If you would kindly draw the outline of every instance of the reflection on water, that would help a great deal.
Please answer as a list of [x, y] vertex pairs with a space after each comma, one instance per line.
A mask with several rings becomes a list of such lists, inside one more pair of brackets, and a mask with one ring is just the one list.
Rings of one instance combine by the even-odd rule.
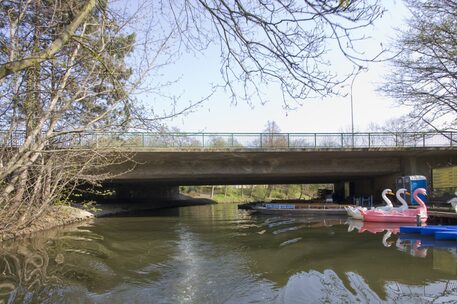
[[349, 282], [349, 287], [333, 270], [326, 270], [322, 273], [317, 271], [313, 271], [299, 273], [291, 276], [287, 284], [280, 292], [280, 303], [304, 303], [303, 298], [308, 303], [381, 303], [385, 301], [393, 303], [425, 303], [429, 302], [438, 303], [455, 303], [457, 300], [457, 280], [443, 281], [436, 282], [422, 286], [412, 285], [407, 285], [396, 282], [387, 282], [385, 286], [386, 291], [386, 295], [384, 299], [371, 289], [364, 279], [359, 274], [351, 272], [346, 273], [342, 276]]
[[338, 303], [421, 302], [457, 302], [457, 256], [454, 244], [430, 244], [430, 240], [406, 238], [398, 233], [398, 227], [350, 221], [346, 223], [347, 218], [297, 217], [254, 215], [239, 211], [232, 205], [220, 205], [179, 208], [142, 216], [98, 219], [93, 222], [53, 230], [23, 241], [0, 243], [0, 303], [181, 303], [311, 303], [334, 302]]
[[[55, 278], [51, 274], [47, 273], [49, 262], [49, 254], [42, 248], [36, 248], [30, 249], [25, 246], [22, 246], [12, 251], [2, 250], [0, 263], [1, 267], [0, 294], [1, 299], [13, 298], [20, 290], [24, 290], [28, 293], [32, 293]], [[18, 299], [27, 295], [19, 295]]]
[[396, 241], [391, 238], [394, 235], [399, 234], [401, 226], [405, 225], [401, 223], [386, 223], [366, 222], [349, 218], [345, 221], [348, 226], [348, 232], [356, 230], [360, 233], [367, 232], [376, 234], [377, 233], [382, 233], [384, 234], [381, 241], [385, 247], [391, 247], [393, 243], [398, 250], [405, 252], [417, 257], [426, 257], [429, 248], [436, 248], [447, 249], [452, 255], [457, 256], [457, 243], [452, 240], [436, 240], [432, 235], [408, 234], [402, 234], [397, 237]]

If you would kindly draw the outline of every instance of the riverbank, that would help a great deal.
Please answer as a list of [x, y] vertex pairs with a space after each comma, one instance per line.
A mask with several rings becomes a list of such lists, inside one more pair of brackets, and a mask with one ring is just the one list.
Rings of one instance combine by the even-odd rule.
[[136, 214], [143, 211], [177, 207], [214, 204], [217, 203], [211, 199], [203, 198], [195, 198], [181, 194], [176, 200], [150, 203], [112, 203], [98, 204], [94, 202], [87, 204], [75, 204], [72, 206], [52, 206], [49, 211], [34, 222], [28, 227], [15, 233], [5, 233], [0, 235], [0, 242], [13, 239], [25, 237], [36, 232], [44, 231], [50, 229], [100, 217], [115, 216], [125, 214]]
[[0, 241], [4, 241], [12, 239], [21, 238], [36, 232], [41, 231], [48, 230], [53, 228], [92, 219], [96, 216], [92, 213], [82, 209], [69, 206], [52, 206], [49, 211], [31, 224], [30, 226], [15, 233], [4, 233], [0, 235]]

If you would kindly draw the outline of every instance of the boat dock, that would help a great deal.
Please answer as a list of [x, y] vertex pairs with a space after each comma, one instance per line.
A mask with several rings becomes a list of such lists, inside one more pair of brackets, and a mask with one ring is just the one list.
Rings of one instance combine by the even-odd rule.
[[[262, 213], [277, 214], [312, 214], [316, 213], [320, 214], [339, 215], [347, 214], [343, 207], [347, 205], [329, 203], [325, 203], [313, 201], [311, 202], [295, 200], [286, 201], [286, 200], [266, 202], [255, 202], [237, 205], [239, 209], [252, 210], [258, 211]], [[428, 211], [428, 222], [436, 224], [457, 224], [457, 213], [451, 209], [445, 208], [430, 208]]]
[[429, 221], [430, 222], [442, 224], [457, 224], [457, 213], [453, 211], [431, 209], [430, 209], [426, 212], [428, 213]]
[[252, 210], [259, 213], [269, 214], [298, 215], [314, 214], [331, 215], [347, 215], [343, 205], [336, 204], [330, 203], [323, 203], [313, 202], [299, 201], [295, 200], [286, 203], [286, 201], [272, 201], [268, 203], [264, 202], [258, 202], [243, 204], [238, 206], [239, 209]]

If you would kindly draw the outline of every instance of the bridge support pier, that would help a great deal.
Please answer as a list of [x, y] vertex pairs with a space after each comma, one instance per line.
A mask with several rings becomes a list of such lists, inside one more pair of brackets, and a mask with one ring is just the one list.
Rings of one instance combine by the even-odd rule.
[[353, 195], [356, 196], [368, 196], [373, 194], [374, 193], [373, 180], [372, 178], [365, 178], [361, 179], [355, 179], [353, 182]]
[[337, 202], [339, 202], [343, 201], [348, 197], [350, 196], [349, 192], [349, 188], [347, 186], [348, 182], [336, 182], [338, 183], [334, 183], [334, 188], [335, 198]]
[[393, 174], [389, 174], [380, 176], [371, 177], [369, 178], [357, 179], [353, 181], [353, 195], [358, 196], [366, 196], [373, 195], [373, 199], [376, 204], [382, 203], [381, 193], [384, 189], [389, 188], [395, 192], [395, 185], [396, 177], [400, 175], [398, 172]]

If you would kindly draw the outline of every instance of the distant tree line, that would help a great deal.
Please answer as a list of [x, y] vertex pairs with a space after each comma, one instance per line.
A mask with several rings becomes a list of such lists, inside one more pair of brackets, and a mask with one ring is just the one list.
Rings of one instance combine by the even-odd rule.
[[180, 192], [184, 194], [189, 194], [195, 196], [202, 196], [210, 198], [220, 202], [227, 202], [234, 203], [254, 201], [268, 201], [274, 199], [301, 199], [303, 200], [318, 199], [320, 194], [319, 190], [326, 189], [331, 189], [333, 185], [321, 184], [285, 184], [281, 185], [225, 185], [203, 186], [180, 186]]

